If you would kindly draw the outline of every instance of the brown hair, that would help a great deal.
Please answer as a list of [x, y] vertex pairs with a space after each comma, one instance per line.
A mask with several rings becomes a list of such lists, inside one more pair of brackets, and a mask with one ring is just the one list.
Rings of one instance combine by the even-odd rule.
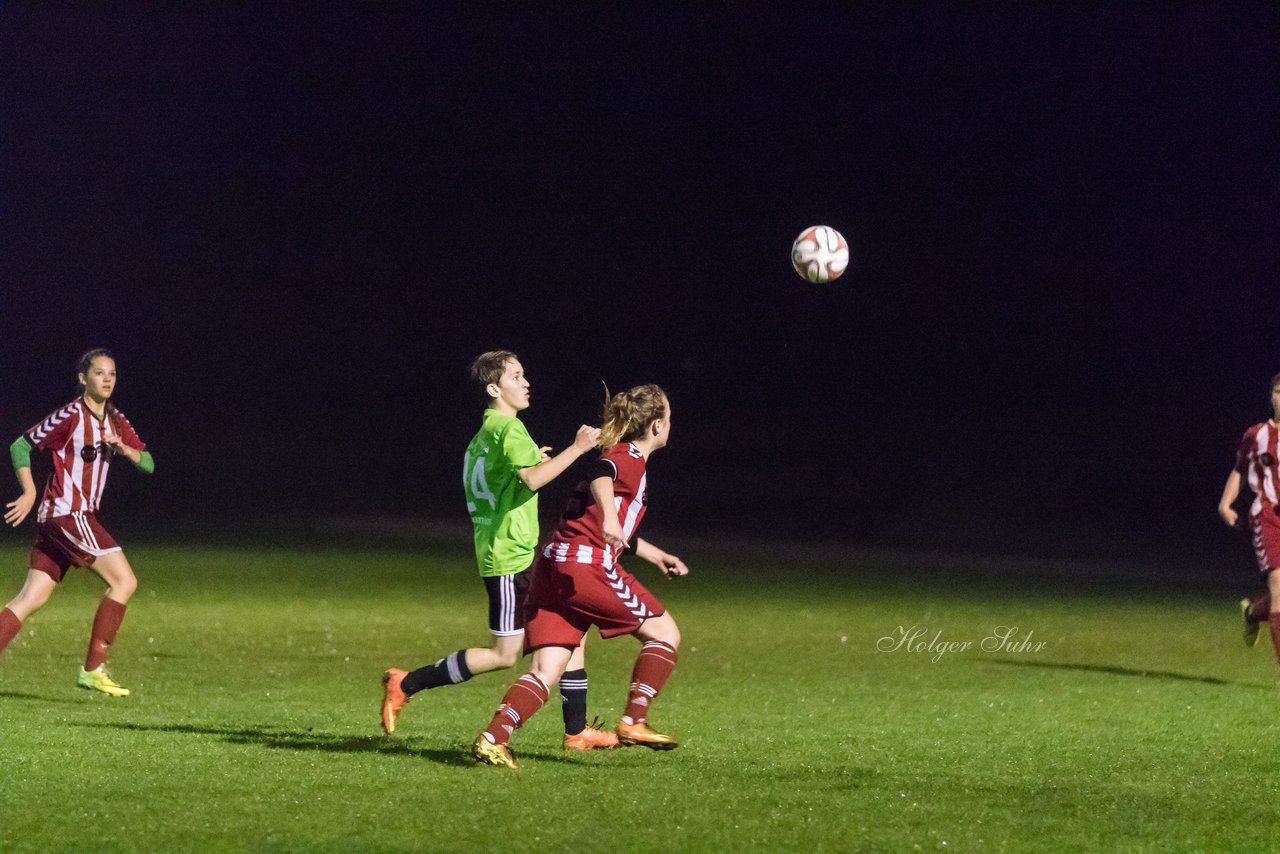
[[603, 411], [601, 432], [598, 441], [600, 447], [609, 448], [623, 441], [631, 441], [644, 435], [654, 422], [667, 417], [667, 396], [657, 384], [645, 384], [609, 397], [606, 386], [606, 400]]
[[487, 385], [492, 384], [498, 384], [506, 368], [507, 361], [518, 360], [517, 354], [502, 349], [483, 353], [476, 357], [469, 369], [469, 374], [472, 379], [479, 383], [482, 396], [487, 403], [491, 400], [487, 391]]

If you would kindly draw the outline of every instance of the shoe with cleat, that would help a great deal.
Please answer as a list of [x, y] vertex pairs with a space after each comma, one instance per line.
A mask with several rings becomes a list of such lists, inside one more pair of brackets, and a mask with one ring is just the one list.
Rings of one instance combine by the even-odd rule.
[[400, 686], [407, 673], [403, 670], [391, 668], [384, 673], [382, 680], [384, 691], [384, 695], [381, 707], [381, 724], [385, 733], [390, 734], [395, 731], [396, 720], [408, 699]]
[[617, 733], [598, 728], [600, 722], [598, 719], [578, 733], [573, 735], [566, 733], [564, 737], [564, 750], [572, 750], [612, 749], [620, 745]]
[[115, 697], [125, 697], [130, 695], [130, 690], [121, 686], [111, 679], [107, 673], [104, 664], [91, 671], [81, 669], [78, 676], [77, 683], [79, 687], [100, 692]]
[[1251, 604], [1250, 599], [1246, 598], [1241, 600], [1240, 605], [1241, 612], [1244, 620], [1243, 638], [1246, 646], [1251, 647], [1255, 646], [1257, 642], [1259, 633], [1260, 625], [1259, 621], [1250, 619], [1248, 611]]
[[519, 767], [507, 746], [494, 743], [488, 740], [482, 733], [477, 739], [473, 748], [473, 756], [478, 763], [515, 769]]
[[624, 746], [642, 746], [657, 750], [670, 750], [676, 748], [678, 744], [673, 737], [654, 731], [648, 727], [645, 722], [641, 721], [636, 723], [630, 724], [619, 722], [617, 729], [617, 735], [619, 743]]

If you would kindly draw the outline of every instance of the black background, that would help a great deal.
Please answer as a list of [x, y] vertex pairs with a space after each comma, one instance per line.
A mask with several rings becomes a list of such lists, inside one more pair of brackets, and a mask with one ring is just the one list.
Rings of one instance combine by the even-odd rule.
[[[103, 510], [133, 531], [162, 534], [165, 526], [390, 514], [463, 519], [460, 453], [479, 422], [479, 403], [463, 372], [476, 352], [502, 346], [522, 355], [534, 392], [525, 420], [536, 440], [562, 448], [580, 421], [595, 419], [603, 390], [654, 380], [674, 401], [673, 443], [654, 460], [651, 529], [1043, 554], [1183, 551], [1192, 543], [1249, 565], [1248, 549], [1218, 522], [1214, 508], [1240, 433], [1269, 414], [1266, 383], [1279, 368], [1277, 275], [1280, 6], [1262, 2], [1218, 4], [726, 4], [621, 4], [625, 9], [446, 4], [200, 8], [5, 9], [3, 26], [0, 429], [11, 437], [72, 396], [75, 356], [92, 345], [112, 347], [120, 365], [119, 403], [157, 454], [155, 478], [116, 474]], [[852, 268], [834, 285], [808, 285], [789, 268], [789, 243], [806, 225], [838, 227], [853, 246]]]

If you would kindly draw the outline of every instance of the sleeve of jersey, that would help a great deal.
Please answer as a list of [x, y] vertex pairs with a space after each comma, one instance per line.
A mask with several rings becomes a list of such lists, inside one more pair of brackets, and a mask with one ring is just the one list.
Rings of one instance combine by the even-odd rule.
[[1248, 475], [1249, 457], [1255, 441], [1254, 432], [1251, 428], [1243, 436], [1238, 447], [1236, 454], [1234, 470], [1242, 475]]
[[57, 451], [65, 447], [73, 435], [73, 430], [78, 421], [77, 410], [74, 403], [56, 411], [31, 428], [24, 434], [33, 447], [41, 451]]
[[145, 451], [147, 446], [140, 438], [125, 415], [117, 410], [118, 422], [121, 439], [126, 445], [139, 451]]
[[586, 479], [588, 483], [601, 477], [607, 477], [615, 481], [617, 477], [617, 470], [612, 461], [604, 458], [599, 458], [590, 464], [586, 475]]
[[538, 447], [532, 440], [523, 424], [517, 419], [513, 419], [511, 423], [503, 433], [501, 441], [504, 455], [515, 470], [538, 465], [541, 461], [541, 454]]

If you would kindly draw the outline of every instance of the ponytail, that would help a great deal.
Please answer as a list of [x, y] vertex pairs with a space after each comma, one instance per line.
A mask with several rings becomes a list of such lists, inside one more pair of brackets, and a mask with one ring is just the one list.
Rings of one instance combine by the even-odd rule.
[[667, 413], [666, 396], [660, 387], [654, 384], [646, 384], [609, 396], [606, 385], [606, 398], [603, 411], [601, 432], [598, 441], [599, 446], [606, 449], [624, 441], [632, 441], [643, 436], [653, 423], [666, 417]]

